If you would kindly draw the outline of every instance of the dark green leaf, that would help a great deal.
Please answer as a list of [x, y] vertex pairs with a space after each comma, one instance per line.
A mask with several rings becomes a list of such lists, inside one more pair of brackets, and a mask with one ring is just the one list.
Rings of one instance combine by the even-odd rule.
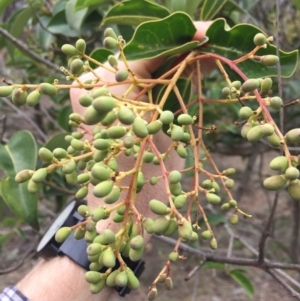
[[[107, 61], [108, 56], [114, 54], [113, 52], [104, 48], [97, 48], [99, 49], [95, 49], [90, 55], [90, 57], [97, 61], [101, 63], [105, 63], [103, 62]], [[98, 67], [97, 64], [93, 63], [94, 62], [89, 62], [91, 67], [94, 68]]]
[[228, 0], [205, 0], [201, 10], [201, 14], [200, 19], [204, 21], [211, 20], [215, 17], [222, 8], [223, 6], [227, 1]]
[[[247, 54], [255, 48], [253, 40], [255, 34], [262, 32], [260, 29], [252, 25], [246, 24], [240, 24], [230, 28], [226, 23], [225, 19], [216, 19], [208, 29], [206, 33], [209, 39], [208, 43], [203, 48], [202, 46], [201, 51], [209, 53], [214, 53], [231, 60], [237, 59]], [[270, 76], [277, 76], [277, 66], [266, 67], [256, 60], [249, 59], [243, 62], [242, 62], [237, 65], [246, 75], [249, 78], [254, 78]], [[298, 55], [298, 50], [290, 52], [286, 52], [280, 51], [281, 76], [288, 77], [292, 75], [297, 67]], [[268, 44], [266, 49], [261, 49], [255, 54], [260, 56], [270, 54], [276, 55], [276, 46]]]
[[111, 0], [77, 0], [77, 2], [75, 8], [76, 11], [79, 10], [83, 9], [87, 7], [97, 5], [98, 7], [102, 7], [105, 4], [111, 3]]
[[[292, 0], [293, 2], [293, 3], [298, 10], [300, 10], [300, 1], [298, 0]], [[1, 12], [1, 11], [0, 10], [0, 12]]]
[[[39, 40], [41, 48], [45, 51], [49, 49], [50, 46], [52, 41], [53, 41], [54, 37], [52, 34], [45, 30], [40, 26], [39, 27], [38, 33], [39, 37]], [[51, 19], [50, 17], [46, 16], [41, 16], [40, 18], [40, 22], [46, 27], [47, 27]]]
[[73, 37], [77, 37], [79, 36], [79, 32], [76, 30], [70, 27], [70, 26], [67, 22], [65, 11], [60, 11], [62, 12], [57, 13], [51, 20], [48, 25], [48, 29], [51, 33], [56, 34], [63, 34], [66, 36]]
[[18, 172], [25, 169], [29, 169], [34, 170], [36, 165], [37, 152], [37, 148], [35, 140], [31, 133], [27, 131], [19, 131], [12, 136], [9, 141], [6, 145], [0, 145], [0, 169], [4, 170], [8, 176], [14, 177]]
[[254, 289], [252, 284], [248, 278], [242, 273], [241, 272], [236, 270], [231, 270], [229, 274], [238, 284], [242, 286], [246, 293], [251, 297], [255, 296], [254, 295]]
[[129, 60], [148, 59], [163, 56], [167, 56], [185, 52], [193, 49], [200, 43], [196, 41], [191, 41], [196, 31], [196, 29], [190, 17], [186, 14], [181, 12], [177, 12], [161, 20], [155, 21], [149, 21], [139, 25], [136, 29], [135, 33], [133, 37], [124, 48], [124, 52], [127, 59]]
[[[220, 224], [227, 223], [227, 220], [225, 216], [221, 214], [217, 213], [207, 213], [206, 216], [210, 225], [213, 226], [219, 225]], [[199, 221], [199, 225], [206, 225], [202, 217]]]
[[1, 0], [0, 3], [0, 16], [2, 13], [10, 3], [11, 3], [15, 0]]
[[70, 105], [64, 107], [60, 112], [58, 116], [58, 122], [59, 124], [64, 130], [69, 131], [70, 131], [71, 128], [69, 124], [69, 116], [73, 111]]
[[15, 181], [14, 177], [8, 177], [0, 182], [0, 188], [1, 194], [4, 200], [8, 206], [17, 216], [21, 218], [27, 223], [35, 229], [39, 229], [37, 217], [37, 206], [38, 198], [36, 193], [33, 194], [28, 192], [27, 186], [27, 182], [19, 184]]
[[56, 148], [61, 147], [59, 148], [67, 149], [69, 145], [65, 140], [64, 137], [70, 133], [57, 133], [50, 137], [48, 141], [47, 142], [44, 147], [48, 148], [51, 152], [52, 151]]
[[81, 26], [88, 12], [88, 8], [87, 7], [80, 10], [75, 11], [75, 8], [77, 0], [69, 0], [66, 5], [65, 11], [66, 17], [66, 19], [71, 28], [76, 29], [74, 30], [80, 31]]
[[138, 25], [143, 22], [153, 20], [161, 19], [166, 17], [169, 15], [169, 11], [165, 7], [161, 6], [149, 1], [145, 0], [143, 1], [129, 0], [127, 1], [123, 1], [117, 4], [110, 9], [101, 23], [101, 27], [111, 24]]
[[20, 131], [14, 134], [6, 145], [0, 145], [0, 168], [4, 170], [8, 176], [8, 177], [1, 182], [1, 194], [4, 200], [11, 210], [21, 218], [33, 227], [37, 229], [38, 228], [37, 213], [37, 194], [30, 194], [27, 189], [27, 183], [19, 184], [15, 182], [14, 177], [20, 170], [29, 169], [33, 170], [35, 169], [37, 154], [37, 148], [35, 140], [31, 133], [26, 131]]
[[204, 263], [203, 268], [216, 269], [220, 269], [224, 270], [225, 269], [225, 265], [224, 263], [212, 262], [208, 261]]

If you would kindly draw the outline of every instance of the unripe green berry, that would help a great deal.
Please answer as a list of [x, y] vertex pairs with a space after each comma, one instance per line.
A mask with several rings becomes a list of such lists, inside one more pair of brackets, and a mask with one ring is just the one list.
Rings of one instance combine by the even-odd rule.
[[221, 207], [220, 209], [223, 211], [227, 211], [230, 210], [230, 204], [228, 203], [224, 203]]
[[223, 175], [230, 176], [235, 174], [236, 170], [233, 168], [229, 168], [223, 171], [222, 172]]
[[78, 39], [76, 42], [75, 46], [78, 51], [79, 52], [83, 54], [85, 53], [86, 48], [86, 44], [85, 40], [81, 39]]
[[110, 141], [109, 141], [106, 139], [100, 139], [102, 138], [94, 140], [93, 145], [97, 150], [107, 150], [111, 145]]
[[28, 96], [27, 92], [20, 88], [16, 89], [14, 89], [12, 93], [12, 102], [17, 106], [21, 106], [25, 104], [26, 102], [27, 96]]
[[131, 289], [138, 289], [140, 285], [138, 278], [136, 277], [132, 270], [128, 267], [127, 266], [126, 271], [128, 278], [128, 287]]
[[126, 133], [126, 128], [122, 126], [113, 126], [107, 129], [107, 131], [108, 137], [112, 139], [119, 139], [123, 137]]
[[116, 186], [114, 186], [110, 193], [104, 198], [104, 202], [107, 204], [112, 204], [114, 203], [119, 199], [121, 192], [120, 188]]
[[267, 93], [271, 90], [272, 86], [272, 82], [273, 83], [271, 78], [264, 78], [261, 83], [261, 92], [266, 93]]
[[65, 175], [66, 180], [68, 184], [72, 185], [76, 185], [77, 183], [77, 174], [75, 170], [74, 171], [70, 173]]
[[156, 298], [158, 294], [157, 289], [156, 287], [151, 287], [148, 293], [147, 298], [148, 301], [154, 301]]
[[[168, 216], [160, 216], [160, 217], [156, 219], [150, 229], [151, 229], [152, 232], [156, 234], [162, 234], [168, 227], [170, 223], [170, 217]], [[148, 233], [147, 229], [146, 230]]]
[[70, 72], [73, 74], [77, 75], [81, 73], [83, 69], [84, 64], [83, 63], [81, 59], [74, 59], [70, 65]]
[[277, 175], [269, 177], [264, 180], [263, 185], [266, 189], [273, 191], [278, 190], [286, 185], [287, 181], [287, 180], [284, 176], [280, 175]]
[[225, 182], [225, 187], [228, 189], [232, 189], [234, 186], [234, 180], [230, 179], [227, 179]]
[[176, 196], [174, 200], [174, 204], [176, 208], [176, 209], [180, 209], [183, 208], [186, 203], [187, 199], [188, 198], [184, 195], [178, 195], [180, 196]]
[[93, 98], [88, 95], [84, 94], [85, 95], [81, 95], [78, 100], [81, 106], [85, 107], [89, 107], [92, 104]]
[[138, 235], [136, 236], [130, 240], [130, 247], [135, 250], [138, 250], [144, 248], [144, 238], [140, 235]]
[[27, 105], [32, 106], [34, 106], [38, 104], [40, 100], [41, 96], [40, 92], [37, 90], [33, 90], [35, 91], [30, 92], [27, 97], [26, 101]]
[[87, 196], [88, 192], [88, 188], [87, 187], [83, 187], [81, 188], [77, 191], [76, 195], [75, 195], [77, 199], [83, 199]]
[[112, 97], [108, 96], [100, 96], [94, 99], [92, 104], [95, 110], [99, 112], [101, 114], [106, 114], [112, 110], [115, 107], [116, 101], [117, 100]]
[[53, 151], [53, 156], [58, 159], [62, 159], [67, 157], [67, 155], [68, 155], [66, 150], [62, 148], [55, 148]]
[[76, 162], [72, 159], [68, 160], [62, 167], [62, 172], [65, 174], [70, 174], [75, 171], [76, 167]]
[[157, 133], [161, 130], [162, 126], [162, 122], [160, 120], [156, 120], [152, 122], [151, 122], [147, 125], [148, 133], [151, 135], [153, 135]]
[[135, 118], [135, 116], [131, 109], [126, 106], [121, 106], [121, 107], [118, 112], [118, 115], [117, 115], [120, 122], [126, 125], [130, 125], [134, 122]]
[[72, 45], [68, 44], [64, 44], [61, 48], [62, 52], [67, 55], [70, 56], [74, 56], [78, 55], [78, 52], [76, 48]]
[[261, 57], [260, 62], [265, 66], [272, 66], [276, 65], [279, 61], [279, 57], [275, 55], [265, 55]]
[[272, 170], [278, 170], [282, 172], [285, 172], [288, 167], [288, 161], [287, 157], [283, 156], [278, 156], [273, 159], [272, 160], [269, 165]]
[[286, 133], [285, 137], [287, 142], [290, 143], [295, 144], [299, 144], [300, 142], [300, 128], [297, 128], [293, 129]]
[[117, 47], [118, 45], [118, 41], [115, 39], [110, 37], [107, 37], [103, 40], [103, 44], [105, 48], [109, 49], [113, 49]]
[[217, 244], [217, 240], [214, 238], [212, 238], [210, 242], [210, 245], [211, 249], [216, 250], [218, 246]]
[[32, 170], [27, 169], [23, 170], [17, 173], [15, 177], [15, 181], [18, 183], [22, 183], [25, 182], [31, 178], [34, 173], [34, 171]]
[[185, 239], [183, 240], [188, 240], [191, 236], [193, 231], [192, 230], [192, 226], [190, 222], [184, 218], [182, 220], [182, 224], [179, 224], [178, 222], [178, 231], [180, 238]]
[[115, 280], [116, 276], [121, 272], [118, 270], [114, 270], [116, 271], [112, 271], [108, 276], [106, 279], [106, 285], [110, 287], [114, 287], [116, 285]]
[[299, 171], [296, 167], [290, 166], [290, 168], [289, 166], [285, 172], [285, 177], [289, 180], [295, 180], [299, 178], [300, 173]]
[[83, 204], [81, 205], [77, 208], [77, 212], [83, 217], [85, 217], [89, 216], [91, 212], [90, 208], [86, 205]]
[[115, 281], [115, 285], [118, 287], [125, 287], [127, 285], [128, 281], [128, 277], [126, 272], [124, 271], [122, 271], [116, 275]]
[[13, 91], [13, 86], [11, 85], [7, 85], [9, 86], [1, 86], [0, 89], [0, 97], [8, 97]]
[[250, 79], [246, 80], [242, 85], [241, 88], [244, 93], [252, 92], [257, 89], [259, 88], [259, 81], [256, 79]]
[[174, 141], [180, 141], [183, 139], [184, 133], [184, 129], [183, 131], [182, 127], [175, 125], [173, 125], [171, 129], [171, 139]]
[[257, 33], [254, 37], [254, 41], [253, 39], [255, 45], [258, 46], [264, 46], [262, 45], [266, 44], [266, 39], [265, 35], [261, 33]]
[[94, 210], [93, 209], [92, 215], [92, 219], [94, 222], [98, 222], [99, 220], [108, 218], [109, 214], [107, 212], [103, 207], [100, 207], [98, 208]]
[[206, 198], [209, 203], [214, 205], [215, 204], [219, 204], [221, 202], [221, 198], [215, 194], [211, 193], [207, 193], [206, 196]]
[[178, 260], [179, 256], [179, 254], [178, 253], [173, 251], [173, 253], [172, 251], [169, 255], [169, 260], [172, 262], [176, 262]]
[[280, 140], [276, 133], [273, 133], [273, 134], [267, 137], [268, 142], [270, 146], [274, 147], [278, 147], [282, 144], [280, 144]]
[[150, 184], [152, 185], [156, 185], [158, 181], [158, 178], [154, 176], [150, 178]]
[[250, 128], [247, 134], [247, 140], [251, 142], [256, 142], [260, 140], [264, 135], [260, 126], [256, 126], [251, 128]]
[[252, 109], [250, 107], [244, 106], [246, 107], [242, 107], [239, 112], [239, 116], [243, 119], [247, 119], [251, 117], [253, 113]]
[[170, 111], [166, 110], [167, 111], [163, 111], [160, 116], [159, 119], [163, 124], [169, 124], [173, 122], [174, 118], [174, 114]]
[[150, 152], [144, 152], [143, 157], [143, 159], [142, 157], [144, 163], [151, 163], [154, 157], [154, 154]]
[[229, 222], [232, 224], [237, 224], [239, 219], [237, 214], [232, 214], [229, 219]]
[[201, 234], [201, 237], [206, 240], [211, 238], [212, 236], [211, 232], [209, 230], [205, 230], [207, 231], [203, 231]]
[[123, 140], [123, 144], [125, 148], [130, 149], [134, 146], [134, 138], [130, 135], [126, 135], [128, 136], [125, 136]]
[[227, 203], [231, 206], [229, 207], [236, 208], [237, 207], [237, 203], [236, 200], [232, 200], [234, 199], [231, 200]]
[[132, 129], [135, 135], [140, 138], [145, 138], [148, 134], [147, 124], [142, 118], [136, 117], [133, 123]]
[[47, 169], [45, 168], [41, 168], [34, 172], [34, 173], [31, 178], [35, 183], [39, 183], [44, 181], [47, 176]]
[[225, 87], [222, 89], [222, 93], [225, 97], [229, 97], [229, 96], [231, 92], [229, 87]]
[[83, 239], [85, 235], [86, 229], [85, 231], [85, 227], [79, 227], [75, 229], [74, 234], [74, 238], [77, 240]]
[[167, 290], [169, 290], [173, 289], [173, 282], [171, 278], [172, 277], [167, 277], [165, 281], [165, 285]]
[[191, 116], [188, 114], [180, 114], [177, 119], [177, 122], [181, 125], [189, 125], [193, 124], [193, 120], [194, 121], [192, 117], [193, 116]]
[[118, 38], [113, 29], [109, 27], [110, 28], [106, 28], [104, 32], [104, 36], [105, 38], [108, 37], [112, 38], [117, 41], [118, 39]]
[[93, 195], [100, 198], [107, 196], [112, 190], [114, 184], [112, 180], [111, 182], [110, 180], [108, 181], [104, 181], [96, 185], [93, 189]]
[[275, 130], [273, 125], [269, 124], [270, 123], [266, 123], [261, 125], [260, 126], [261, 131], [263, 134], [263, 136], [269, 136], [273, 134]]
[[113, 268], [115, 266], [116, 262], [116, 258], [114, 253], [112, 249], [110, 247], [106, 249], [105, 249], [102, 254], [103, 254], [103, 258], [102, 258], [104, 266], [108, 268]]
[[71, 228], [69, 227], [63, 227], [61, 228], [57, 231], [55, 235], [55, 239], [58, 243], [62, 243], [63, 242], [67, 239], [71, 232]]
[[169, 184], [169, 188], [171, 193], [175, 196], [177, 196], [181, 194], [182, 194], [182, 187], [180, 182], [173, 184]]
[[296, 201], [300, 201], [300, 182], [297, 178], [297, 180], [290, 182], [288, 186], [288, 193], [292, 199]]
[[49, 96], [53, 96], [56, 95], [57, 91], [57, 89], [54, 85], [47, 83], [41, 83], [39, 86], [39, 88], [40, 92], [44, 94]]
[[179, 144], [176, 149], [176, 151], [179, 156], [180, 157], [186, 159], [188, 157], [188, 153], [185, 147], [181, 144]]
[[236, 90], [240, 90], [241, 86], [241, 82], [239, 81], [233, 81], [230, 86], [231, 88], [235, 88]]
[[125, 70], [120, 70], [116, 72], [115, 76], [115, 80], [118, 82], [122, 82], [126, 80], [129, 76], [129, 74], [128, 70], [124, 69]]
[[168, 180], [170, 184], [175, 184], [181, 181], [181, 177], [182, 177], [181, 173], [177, 170], [174, 170], [170, 172], [168, 176]]
[[29, 179], [27, 186], [27, 188], [30, 193], [34, 193], [38, 192], [38, 191], [40, 187], [39, 183], [34, 182], [32, 179]]
[[109, 55], [108, 58], [108, 62], [110, 65], [112, 67], [116, 69], [118, 68], [118, 62], [117, 58], [113, 55]]
[[270, 107], [275, 110], [279, 110], [282, 107], [283, 103], [282, 99], [280, 97], [276, 96], [275, 96], [269, 99], [269, 101]]

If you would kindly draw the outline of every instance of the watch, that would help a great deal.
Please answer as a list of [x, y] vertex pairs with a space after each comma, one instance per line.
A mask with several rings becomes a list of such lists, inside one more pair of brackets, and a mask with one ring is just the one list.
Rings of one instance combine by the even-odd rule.
[[[67, 206], [59, 215], [43, 236], [37, 248], [38, 255], [46, 259], [56, 256], [67, 256], [76, 263], [86, 270], [89, 270], [90, 263], [88, 259], [86, 251], [87, 245], [84, 238], [79, 240], [75, 239], [72, 234], [62, 243], [58, 243], [55, 239], [56, 232], [62, 227], [71, 227], [83, 221], [84, 219], [77, 211], [78, 206], [83, 203], [75, 200], [70, 203]], [[131, 270], [135, 273], [136, 277], [140, 276], [144, 269], [144, 261], [140, 260], [136, 262], [131, 261], [128, 257], [123, 257], [124, 261]], [[116, 289], [120, 296], [124, 296], [131, 291], [127, 286], [121, 288], [116, 286]], [[113, 270], [119, 268], [119, 264], [118, 261]], [[105, 272], [106, 268], [104, 268], [99, 272]]]

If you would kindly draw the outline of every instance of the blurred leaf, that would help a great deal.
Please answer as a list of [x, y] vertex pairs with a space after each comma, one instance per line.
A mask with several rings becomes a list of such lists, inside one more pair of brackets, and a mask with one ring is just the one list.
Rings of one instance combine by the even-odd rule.
[[6, 145], [0, 145], [0, 169], [4, 170], [8, 176], [14, 177], [20, 171], [25, 169], [29, 169], [34, 170], [36, 165], [37, 153], [37, 148], [35, 140], [33, 136], [30, 132], [26, 131], [19, 131], [12, 136]]
[[[227, 220], [225, 216], [221, 214], [217, 213], [207, 213], [206, 216], [210, 225], [213, 226], [219, 225], [220, 224], [227, 223]], [[202, 217], [199, 221], [199, 225], [206, 225]]]
[[4, 10], [5, 10], [8, 5], [14, 1], [16, 0], [1, 0], [0, 3], [0, 16]]
[[203, 21], [213, 20], [214, 16], [216, 16], [222, 8], [227, 1], [228, 0], [205, 0], [201, 10], [201, 14], [200, 19]]
[[127, 1], [123, 1], [117, 4], [110, 9], [103, 20], [100, 26], [101, 28], [105, 25], [112, 24], [137, 25], [143, 22], [151, 20], [161, 19], [166, 17], [169, 15], [169, 11], [164, 7], [146, 0], [143, 1], [129, 0]]
[[59, 148], [67, 149], [69, 145], [65, 140], [65, 136], [70, 134], [68, 133], [63, 133], [62, 132], [52, 135], [44, 146], [45, 147], [52, 151], [56, 148], [61, 147]]
[[[253, 40], [255, 35], [262, 32], [260, 29], [252, 25], [246, 24], [240, 24], [230, 28], [226, 23], [225, 19], [217, 19], [207, 30], [206, 34], [209, 39], [208, 43], [201, 47], [201, 51], [207, 53], [214, 53], [224, 57], [230, 60], [235, 60], [247, 54], [254, 49], [255, 46]], [[245, 73], [248, 78], [254, 78], [270, 76], [277, 76], [277, 66], [267, 67], [255, 60], [249, 59], [238, 64], [238, 67]], [[296, 69], [298, 61], [298, 51], [297, 50], [290, 52], [286, 52], [280, 51], [281, 76], [288, 77], [292, 75]], [[266, 49], [260, 49], [255, 54], [260, 56], [270, 54], [276, 55], [276, 46], [268, 44]], [[226, 71], [230, 69], [229, 66]]]
[[69, 0], [66, 5], [65, 9], [66, 19], [71, 28], [73, 28], [78, 31], [80, 31], [80, 29], [85, 18], [88, 12], [88, 8], [87, 7], [80, 10], [75, 11], [75, 8], [77, 0]]
[[298, 0], [292, 0], [293, 3], [298, 10], [300, 10], [300, 1]]
[[112, 2], [111, 0], [77, 0], [75, 8], [76, 11], [79, 10], [83, 9], [90, 6], [97, 5], [99, 7], [100, 7], [105, 4], [108, 4]]
[[38, 200], [37, 193], [32, 194], [28, 192], [27, 186], [27, 182], [20, 184], [15, 181], [14, 177], [8, 177], [0, 182], [0, 188], [1, 194], [4, 200], [8, 206], [17, 216], [21, 218], [27, 223], [35, 229], [39, 229], [37, 217], [37, 204]]
[[[113, 52], [104, 48], [97, 48], [99, 49], [95, 49], [90, 55], [90, 57], [97, 61], [101, 63], [105, 63], [103, 62], [107, 61], [108, 56], [114, 54]], [[95, 68], [99, 66], [90, 61], [89, 63], [92, 68]]]
[[133, 37], [124, 48], [124, 53], [127, 59], [129, 60], [148, 59], [163, 56], [168, 56], [189, 51], [195, 48], [200, 43], [197, 41], [191, 41], [196, 31], [196, 29], [190, 17], [185, 13], [177, 12], [161, 20], [155, 21], [149, 21], [141, 24], [137, 27]]
[[[32, 9], [29, 7], [19, 10], [12, 16], [8, 22], [7, 27], [8, 30], [10, 34], [16, 38], [19, 38], [23, 32], [29, 20], [33, 15]], [[9, 53], [12, 57], [13, 59], [14, 55], [14, 51], [15, 47], [13, 43], [6, 39], [6, 43]]]
[[51, 33], [56, 34], [64, 34], [65, 36], [72, 37], [77, 37], [79, 36], [79, 32], [76, 30], [70, 27], [70, 26], [67, 22], [65, 11], [63, 10], [52, 17], [52, 18], [48, 25], [48, 29]]
[[59, 112], [58, 119], [57, 119], [60, 126], [65, 130], [69, 132], [71, 128], [69, 124], [69, 116], [73, 111], [71, 106], [69, 105], [65, 107]]
[[5, 217], [7, 218], [3, 218], [1, 221], [1, 226], [4, 227], [13, 227], [15, 226], [17, 221], [15, 217]]
[[203, 264], [203, 268], [216, 269], [220, 269], [224, 270], [225, 269], [225, 265], [224, 263], [212, 262], [208, 261]]
[[3, 246], [5, 242], [9, 236], [9, 234], [3, 234], [5, 235], [1, 234], [0, 235], [0, 253], [2, 250]]
[[27, 183], [19, 184], [15, 182], [14, 177], [20, 170], [29, 169], [34, 170], [36, 165], [37, 153], [37, 148], [35, 140], [31, 133], [27, 131], [19, 131], [10, 138], [9, 142], [5, 145], [0, 145], [0, 168], [4, 170], [8, 176], [8, 177], [1, 181], [1, 194], [4, 200], [11, 210], [34, 228], [38, 229], [37, 212], [37, 194], [32, 194], [27, 191]]
[[241, 286], [242, 286], [246, 293], [251, 297], [253, 297], [255, 292], [252, 284], [248, 278], [244, 275], [245, 274], [240, 272], [242, 271], [236, 270], [234, 269], [229, 272], [230, 276]]
[[[40, 26], [39, 25], [38, 34], [39, 38], [40, 46], [44, 51], [47, 51], [49, 48], [54, 38], [54, 36], [50, 33], [45, 30]], [[40, 18], [40, 22], [47, 28], [48, 25], [51, 19], [50, 17], [46, 16], [41, 16]]]

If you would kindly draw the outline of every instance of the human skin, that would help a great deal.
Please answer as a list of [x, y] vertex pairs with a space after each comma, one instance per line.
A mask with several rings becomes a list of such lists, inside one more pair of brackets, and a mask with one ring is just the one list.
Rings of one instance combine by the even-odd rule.
[[[69, 259], [69, 258], [65, 257], [56, 257], [50, 260], [41, 260], [34, 268], [31, 272], [16, 285], [19, 290], [31, 301], [96, 301], [106, 300], [115, 290], [108, 288], [104, 288], [99, 295], [94, 295], [90, 293], [88, 284], [84, 279], [85, 270]], [[152, 214], [148, 207], [148, 202], [153, 198], [165, 201], [166, 195], [163, 182], [159, 181], [154, 187], [150, 185], [145, 185], [143, 189], [138, 195], [138, 199], [136, 206], [141, 214], [147, 216], [151, 216]], [[151, 74], [161, 65], [165, 58], [158, 58], [158, 59], [129, 62], [130, 69], [140, 78], [151, 78]], [[71, 88], [70, 95], [74, 112], [83, 114], [85, 109], [77, 102], [80, 95], [87, 93], [85, 89]], [[154, 141], [158, 149], [162, 152], [170, 145], [171, 141], [166, 135], [160, 132], [154, 136]], [[173, 152], [165, 163], [167, 170], [182, 169], [183, 165], [183, 161]], [[197, 30], [193, 40], [201, 40], [204, 36], [210, 22], [194, 22]], [[134, 161], [126, 156], [119, 159], [119, 170], [128, 170], [132, 168]], [[153, 175], [161, 174], [161, 167], [149, 164], [144, 172], [145, 178], [149, 178]], [[109, 228], [114, 229], [116, 226], [110, 218], [97, 223], [97, 232]], [[97, 68], [96, 72], [107, 81], [111, 82], [115, 80], [113, 75], [104, 69]], [[90, 193], [87, 198], [89, 207], [94, 208], [104, 203]], [[122, 95], [127, 88], [123, 85], [110, 89], [113, 94]], [[83, 80], [94, 78], [93, 73], [89, 73], [82, 76]], [[135, 95], [133, 91], [132, 98]], [[149, 239], [149, 236], [145, 239]]]

